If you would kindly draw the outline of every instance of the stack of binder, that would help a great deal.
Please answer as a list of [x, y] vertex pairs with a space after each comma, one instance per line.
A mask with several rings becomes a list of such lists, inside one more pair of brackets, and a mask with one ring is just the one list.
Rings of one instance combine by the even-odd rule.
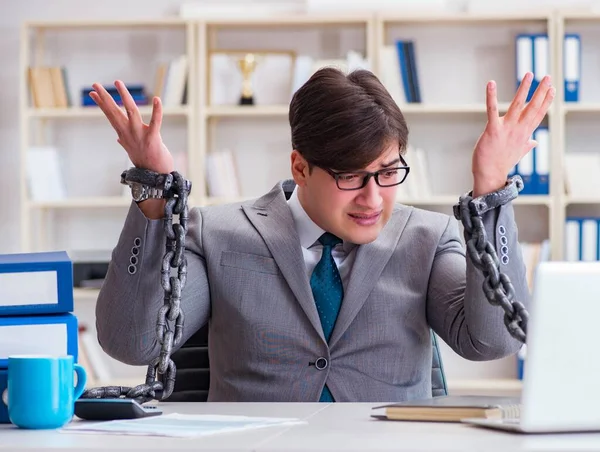
[[419, 78], [419, 73], [416, 58], [416, 45], [414, 41], [410, 40], [396, 40], [393, 45], [387, 45], [382, 47], [381, 52], [382, 56], [381, 60], [382, 70], [381, 79], [386, 88], [397, 104], [402, 105], [409, 103], [419, 103], [423, 102]]
[[600, 260], [600, 218], [593, 216], [588, 217], [570, 216], [566, 218], [565, 233], [565, 261], [596, 261]]
[[[0, 395], [7, 387], [8, 367], [8, 359], [9, 355], [31, 354], [56, 356], [61, 355], [72, 355], [76, 363], [78, 356], [78, 323], [73, 311], [73, 282], [72, 263], [65, 251], [0, 255]], [[8, 413], [5, 404], [0, 402], [0, 423], [9, 423]]]
[[[515, 41], [516, 51], [516, 76], [517, 88], [527, 72], [533, 72], [534, 78], [526, 100], [529, 101], [544, 76], [550, 73], [550, 50], [548, 34], [518, 34]], [[563, 68], [564, 78], [564, 102], [578, 102], [580, 97], [581, 61], [581, 38], [579, 34], [571, 33], [565, 33], [563, 41]]]

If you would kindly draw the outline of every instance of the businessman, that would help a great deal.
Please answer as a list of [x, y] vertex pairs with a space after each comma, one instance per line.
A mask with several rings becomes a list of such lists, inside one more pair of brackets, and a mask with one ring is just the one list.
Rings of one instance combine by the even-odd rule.
[[[192, 209], [186, 239], [188, 275], [180, 306], [186, 315], [182, 343], [208, 322], [211, 371], [209, 401], [353, 401], [386, 402], [431, 397], [431, 328], [458, 354], [470, 360], [492, 360], [516, 353], [521, 344], [509, 335], [503, 323], [503, 310], [488, 303], [482, 290], [483, 276], [465, 255], [455, 218], [396, 203], [396, 189], [409, 175], [408, 130], [403, 114], [373, 73], [361, 69], [348, 75], [330, 67], [318, 71], [294, 94], [289, 111], [291, 134], [290, 180], [280, 182], [261, 198], [247, 202]], [[148, 199], [131, 205], [97, 303], [97, 327], [100, 344], [109, 355], [131, 365], [147, 365], [160, 353], [154, 325], [164, 298], [159, 276], [166, 243], [162, 225], [164, 199]], [[473, 197], [503, 189], [510, 169], [536, 145], [529, 137], [544, 117], [556, 92], [546, 76], [528, 104], [525, 100], [533, 75], [527, 74], [504, 117], [499, 115], [495, 82], [487, 83], [487, 124], [472, 152]], [[162, 173], [174, 171], [173, 158], [160, 138], [161, 100], [154, 99], [151, 121], [146, 125], [122, 81], [114, 83], [125, 102], [124, 112], [98, 83], [91, 96], [105, 114], [134, 165]], [[512, 204], [508, 202], [482, 215], [489, 241], [502, 252], [501, 271], [510, 277], [518, 300], [527, 305], [529, 296]], [[130, 267], [133, 246], [137, 248], [134, 271]]]

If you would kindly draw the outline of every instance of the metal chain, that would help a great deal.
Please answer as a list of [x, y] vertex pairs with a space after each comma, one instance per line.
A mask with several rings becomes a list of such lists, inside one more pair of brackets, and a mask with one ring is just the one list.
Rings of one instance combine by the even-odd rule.
[[[184, 315], [180, 307], [181, 293], [186, 284], [187, 272], [187, 260], [185, 254], [185, 238], [187, 230], [188, 214], [188, 197], [191, 186], [178, 172], [171, 172], [161, 181], [163, 196], [167, 199], [165, 207], [164, 228], [166, 236], [166, 249], [162, 260], [161, 277], [161, 284], [164, 291], [164, 305], [159, 309], [156, 327], [157, 340], [161, 345], [159, 356], [152, 361], [148, 366], [145, 383], [134, 387], [112, 386], [87, 389], [80, 398], [132, 398], [141, 404], [152, 400], [164, 400], [172, 394], [174, 388], [176, 373], [175, 363], [170, 358], [172, 349], [180, 343], [183, 331]], [[178, 215], [179, 223], [173, 222], [173, 215]], [[160, 381], [156, 378], [160, 375]]]
[[488, 241], [480, 210], [471, 197], [467, 196], [461, 198], [460, 209], [456, 214], [464, 225], [467, 253], [474, 266], [482, 272], [485, 278], [483, 284], [483, 291], [490, 304], [501, 307], [504, 311], [504, 323], [510, 335], [523, 343], [526, 341], [526, 334], [529, 315], [524, 305], [520, 302], [515, 300], [515, 293], [514, 288], [508, 276], [500, 271], [500, 263], [495, 249], [492, 243]]

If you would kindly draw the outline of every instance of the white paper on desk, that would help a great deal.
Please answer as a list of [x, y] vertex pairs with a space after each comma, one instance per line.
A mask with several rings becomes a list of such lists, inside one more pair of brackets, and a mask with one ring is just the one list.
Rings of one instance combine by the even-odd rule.
[[175, 413], [137, 419], [96, 422], [75, 422], [63, 428], [60, 432], [71, 433], [101, 433], [131, 435], [180, 437], [193, 437], [234, 432], [276, 426], [283, 426], [307, 423], [296, 418], [275, 418], [220, 415], [191, 415]]

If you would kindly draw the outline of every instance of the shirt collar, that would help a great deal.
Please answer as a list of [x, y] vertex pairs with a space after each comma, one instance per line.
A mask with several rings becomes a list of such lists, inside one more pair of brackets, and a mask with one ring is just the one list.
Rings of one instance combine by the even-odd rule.
[[297, 192], [298, 188], [296, 185], [288, 201], [297, 231], [300, 239], [300, 243], [302, 247], [307, 249], [312, 246], [325, 231], [316, 224], [308, 215], [300, 203]]
[[[296, 186], [287, 202], [290, 208], [292, 215], [299, 237], [301, 246], [306, 249], [312, 247], [318, 240], [321, 235], [326, 232], [313, 221], [306, 212], [300, 202], [298, 196], [298, 187]], [[349, 252], [355, 245], [349, 242], [343, 241], [343, 247], [344, 251]]]

